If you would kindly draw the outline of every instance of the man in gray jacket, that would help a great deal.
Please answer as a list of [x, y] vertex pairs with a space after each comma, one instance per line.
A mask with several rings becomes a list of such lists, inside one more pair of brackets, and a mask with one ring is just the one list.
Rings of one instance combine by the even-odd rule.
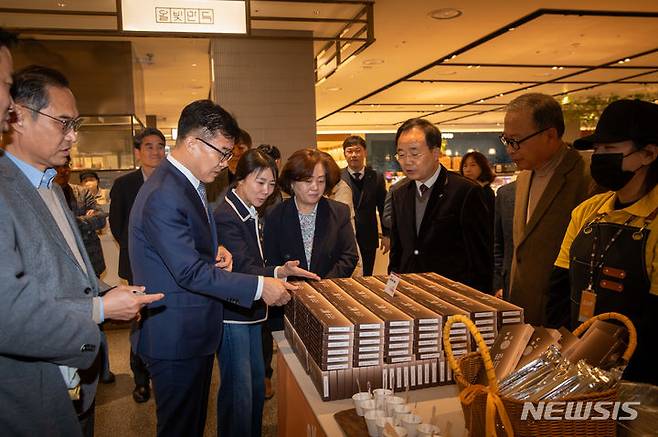
[[61, 189], [52, 182], [55, 172], [52, 168], [65, 162], [81, 124], [74, 97], [64, 76], [55, 70], [32, 66], [18, 72], [10, 89], [15, 109], [5, 137], [5, 152], [0, 158], [0, 252], [4, 258], [0, 266], [0, 406], [0, 434], [15, 436], [66, 436], [93, 435], [94, 400], [98, 373], [96, 357], [99, 343], [98, 323], [106, 319], [130, 320], [135, 317], [143, 305], [162, 298], [161, 294], [141, 296], [134, 293], [143, 291], [143, 287], [119, 286], [99, 298], [99, 286], [72, 214], [65, 203]]

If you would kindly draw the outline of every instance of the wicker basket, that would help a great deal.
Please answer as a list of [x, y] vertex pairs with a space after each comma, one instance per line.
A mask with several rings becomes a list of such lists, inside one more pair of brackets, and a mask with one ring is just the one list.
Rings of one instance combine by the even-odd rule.
[[[470, 431], [470, 435], [480, 437], [506, 436], [529, 437], [560, 436], [579, 436], [604, 437], [616, 435], [616, 421], [612, 418], [605, 420], [534, 420], [530, 414], [526, 420], [521, 420], [524, 401], [499, 396], [498, 383], [488, 349], [477, 328], [467, 316], [456, 315], [449, 318], [444, 328], [443, 339], [447, 358], [454, 373], [455, 379], [460, 390], [460, 396], [466, 427]], [[459, 359], [455, 359], [449, 339], [449, 335], [452, 324], [457, 322], [464, 323], [476, 340], [480, 352], [472, 352]], [[618, 313], [605, 313], [596, 316], [582, 324], [573, 332], [577, 336], [582, 335], [595, 320], [615, 319], [623, 323], [629, 331], [629, 345], [622, 358], [627, 362], [634, 352], [637, 342], [636, 329], [628, 318]], [[609, 401], [613, 402], [617, 400], [617, 388], [603, 392], [576, 396], [560, 399], [560, 401]], [[489, 383], [488, 387], [474, 383], [483, 363], [485, 367]]]

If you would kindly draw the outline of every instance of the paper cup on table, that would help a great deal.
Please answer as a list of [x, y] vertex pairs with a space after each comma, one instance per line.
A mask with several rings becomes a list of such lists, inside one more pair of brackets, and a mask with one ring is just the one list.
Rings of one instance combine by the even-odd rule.
[[377, 428], [376, 423], [377, 418], [386, 416], [384, 410], [371, 410], [367, 412], [366, 411], [365, 416], [364, 415], [367, 427], [369, 436], [373, 437], [377, 437], [379, 436]]
[[439, 437], [440, 433], [440, 427], [426, 423], [422, 423], [417, 426], [417, 432], [416, 437], [431, 437], [432, 435], [435, 437]]
[[385, 410], [388, 416], [389, 416], [393, 417], [394, 413], [393, 408], [396, 406], [405, 404], [405, 399], [401, 397], [397, 396], [390, 396], [386, 398], [385, 403]]
[[389, 416], [383, 416], [385, 417], [380, 417], [376, 419], [376, 424], [378, 435], [378, 436], [382, 436], [384, 432], [384, 429], [387, 423], [393, 426], [393, 418]]
[[375, 401], [378, 409], [385, 409], [385, 401], [387, 397], [392, 396], [392, 390], [386, 389], [375, 389], [373, 392]]
[[406, 415], [411, 413], [411, 407], [405, 404], [401, 404], [403, 405], [394, 405], [393, 408], [393, 415], [394, 421], [396, 425], [401, 425], [401, 420], [402, 416]]
[[374, 400], [371, 399], [363, 401], [360, 401], [360, 405], [363, 412], [363, 417], [369, 411], [374, 410], [376, 409], [376, 405]]
[[422, 419], [420, 416], [413, 414], [409, 414], [401, 416], [401, 424], [407, 431], [409, 437], [416, 437], [417, 434], [416, 429], [418, 425], [422, 423]]
[[352, 398], [353, 399], [356, 411], [358, 416], [363, 416], [364, 414], [362, 406], [363, 402], [371, 399], [371, 397], [370, 393], [366, 392], [361, 392], [353, 395]]
[[[397, 436], [398, 437], [405, 437], [409, 436], [407, 430], [403, 427], [397, 426], [393, 427], [393, 428]], [[395, 437], [393, 433], [392, 432], [388, 432], [387, 428], [384, 429], [383, 437]]]

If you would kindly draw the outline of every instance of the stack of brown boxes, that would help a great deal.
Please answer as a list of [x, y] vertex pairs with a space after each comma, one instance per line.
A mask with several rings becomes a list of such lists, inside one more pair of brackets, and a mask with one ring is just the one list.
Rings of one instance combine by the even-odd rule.
[[312, 287], [314, 288], [344, 315], [354, 326], [354, 342], [353, 367], [381, 366], [383, 359], [383, 334], [384, 322], [334, 283], [328, 280], [311, 282]]
[[[402, 279], [411, 283], [460, 308], [468, 312], [469, 316], [480, 332], [485, 342], [488, 346], [492, 345], [497, 335], [498, 327], [496, 318], [497, 314], [495, 309], [476, 300], [466, 297], [459, 292], [450, 289], [418, 274], [403, 274]], [[471, 345], [474, 351], [477, 347], [474, 339]]]
[[479, 291], [464, 284], [457, 282], [433, 272], [420, 274], [419, 275], [429, 280], [452, 290], [457, 291], [468, 298], [476, 300], [489, 306], [495, 309], [497, 314], [498, 328], [499, 330], [503, 325], [523, 323], [524, 318], [523, 308], [515, 305], [502, 299], [496, 297]]
[[[325, 280], [300, 284], [291, 301], [285, 308], [285, 334], [305, 370], [310, 376], [323, 400], [346, 399], [358, 391], [358, 381], [363, 389], [368, 382], [372, 388], [418, 389], [451, 383], [452, 373], [445, 359], [442, 342], [443, 327], [450, 316], [458, 314], [469, 316], [491, 342], [498, 330], [498, 321], [502, 324], [523, 321], [523, 314], [521, 309], [474, 290], [434, 274], [408, 274], [403, 276], [393, 297], [384, 290], [388, 277], [380, 276]], [[470, 334], [463, 323], [454, 323], [448, 336], [455, 355], [459, 356], [472, 350]]]
[[413, 357], [413, 319], [405, 313], [390, 304], [385, 300], [371, 292], [370, 290], [351, 278], [337, 279], [332, 280], [337, 286], [367, 308], [380, 319], [384, 321], [384, 337], [383, 359], [384, 363], [389, 364], [408, 362], [412, 361]]

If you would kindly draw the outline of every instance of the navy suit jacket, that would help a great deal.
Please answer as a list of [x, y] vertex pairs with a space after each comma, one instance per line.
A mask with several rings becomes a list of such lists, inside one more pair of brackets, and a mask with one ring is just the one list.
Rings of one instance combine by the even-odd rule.
[[118, 277], [125, 279], [130, 283], [134, 283], [130, 264], [128, 244], [129, 244], [129, 229], [128, 222], [131, 210], [138, 192], [144, 182], [144, 177], [141, 169], [137, 169], [116, 179], [111, 189], [110, 194], [109, 223], [112, 234], [119, 245]]
[[[214, 216], [219, 242], [230, 251], [233, 257], [233, 271], [243, 273], [272, 277], [274, 273], [274, 266], [266, 268], [260, 240], [257, 233], [256, 224], [245, 206], [232, 190], [229, 190], [214, 212]], [[267, 316], [267, 305], [260, 299], [250, 308], [244, 308], [227, 302], [224, 307], [224, 320], [246, 322], [264, 320]]]
[[196, 190], [185, 176], [165, 159], [144, 184], [136, 199], [130, 216], [129, 249], [135, 283], [146, 285], [147, 293], [163, 292], [166, 296], [162, 300], [150, 305], [143, 315], [140, 328], [133, 338], [133, 348], [140, 354], [155, 359], [174, 360], [215, 354], [220, 342], [223, 313], [222, 300], [248, 308], [252, 306], [256, 292], [258, 280], [256, 276], [227, 272], [215, 267], [215, 260], [218, 246], [214, 221], [211, 214], [205, 208]]

